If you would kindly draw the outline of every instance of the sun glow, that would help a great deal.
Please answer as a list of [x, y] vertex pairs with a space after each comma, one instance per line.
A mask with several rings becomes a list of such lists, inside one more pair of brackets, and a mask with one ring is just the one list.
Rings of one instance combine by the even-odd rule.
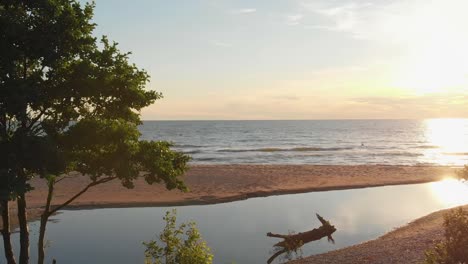
[[402, 88], [411, 92], [417, 95], [422, 95], [434, 93], [444, 93], [463, 85], [466, 81], [465, 73], [461, 71], [462, 67], [456, 63], [445, 58], [443, 59], [429, 56], [420, 59], [416, 62], [409, 63], [402, 72], [400, 76], [394, 85], [399, 88]]
[[401, 61], [394, 80], [394, 85], [415, 94], [420, 95], [435, 93], [444, 93], [452, 91], [460, 92], [460, 89], [465, 89], [468, 82], [468, 51], [465, 46], [468, 42], [468, 35], [463, 34], [463, 22], [467, 15], [460, 11], [467, 7], [467, 1], [456, 1], [461, 5], [457, 8], [442, 1], [438, 2], [429, 2], [421, 3], [413, 14], [408, 17], [401, 29], [401, 42], [406, 48], [406, 55]]
[[468, 184], [466, 181], [462, 181], [454, 179], [446, 179], [438, 182], [434, 182], [430, 184], [430, 188], [435, 197], [441, 202], [448, 207], [451, 207], [466, 204], [468, 203]]
[[428, 119], [424, 121], [425, 131], [424, 137], [429, 147], [423, 151], [424, 157], [432, 162], [442, 164], [450, 164], [460, 166], [467, 163], [466, 155], [466, 146], [468, 146], [468, 119]]
[[425, 121], [426, 129], [425, 136], [427, 140], [431, 145], [436, 146], [440, 149], [445, 152], [461, 152], [465, 149], [468, 144], [468, 136], [466, 133], [468, 124], [467, 119], [427, 119]]
[[466, 60], [466, 54], [461, 54], [455, 44], [439, 43], [435, 41], [428, 43], [425, 47], [418, 50], [408, 58], [408, 62], [402, 67], [394, 84], [397, 87], [409, 90], [418, 95], [442, 92], [447, 92], [464, 85], [468, 82], [467, 76], [468, 70], [468, 60]]

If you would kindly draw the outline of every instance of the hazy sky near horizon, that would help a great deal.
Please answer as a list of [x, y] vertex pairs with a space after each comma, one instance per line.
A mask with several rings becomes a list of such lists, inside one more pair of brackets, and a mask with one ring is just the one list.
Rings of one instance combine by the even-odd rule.
[[147, 0], [130, 1], [120, 0], [97, 0], [94, 21], [99, 25], [94, 33], [98, 36], [104, 34], [118, 43], [121, 51], [132, 51], [131, 61], [148, 71], [152, 78], [147, 88], [163, 92], [164, 98], [142, 112], [143, 119], [315, 119], [468, 117], [468, 1], [464, 0], [378, 0], [374, 1], [344, 0]]

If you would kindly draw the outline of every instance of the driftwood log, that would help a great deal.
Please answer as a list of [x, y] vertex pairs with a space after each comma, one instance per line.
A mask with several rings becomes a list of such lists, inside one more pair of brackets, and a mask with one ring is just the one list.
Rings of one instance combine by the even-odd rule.
[[295, 234], [285, 235], [270, 233], [272, 232], [267, 233], [267, 236], [270, 237], [282, 238], [284, 240], [275, 244], [274, 246], [279, 249], [279, 250], [268, 259], [267, 263], [272, 263], [275, 258], [284, 253], [287, 252], [295, 251], [301, 247], [305, 244], [310, 242], [319, 240], [324, 237], [327, 237], [329, 242], [335, 243], [334, 242], [332, 235], [337, 229], [322, 217], [316, 213], [317, 219], [321, 222], [322, 226], [319, 227], [312, 230]]

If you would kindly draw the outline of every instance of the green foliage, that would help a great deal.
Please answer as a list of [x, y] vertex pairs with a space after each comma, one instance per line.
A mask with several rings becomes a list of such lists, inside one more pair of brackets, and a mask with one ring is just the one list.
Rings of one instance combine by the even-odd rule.
[[[141, 124], [140, 111], [162, 97], [160, 93], [145, 89], [150, 75], [129, 62], [129, 53], [121, 52], [118, 47], [104, 36], [98, 41], [93, 35], [95, 25], [92, 21], [94, 4], [82, 4], [77, 0], [36, 0], [32, 1], [2, 0], [0, 4], [0, 199], [18, 199], [18, 219], [26, 219], [25, 193], [32, 189], [29, 182], [32, 177], [38, 176], [48, 181], [47, 208], [52, 198], [56, 176], [75, 171], [89, 177], [92, 183], [61, 205], [56, 206], [53, 210], [67, 205], [91, 187], [118, 178], [125, 187], [132, 188], [134, 179], [142, 175], [148, 183], [165, 183], [168, 189], [187, 189], [179, 177], [184, 173], [189, 156], [170, 150], [171, 143], [142, 141], [137, 126]], [[21, 264], [28, 261], [29, 243], [26, 221], [20, 221]], [[44, 237], [46, 221], [41, 224], [40, 245]], [[48, 209], [43, 214], [45, 220], [52, 212]], [[43, 263], [44, 257], [39, 251], [39, 263]]]
[[445, 240], [435, 246], [435, 248], [426, 252], [426, 264], [453, 264], [468, 263], [468, 211], [463, 210], [462, 207], [452, 211], [445, 215], [444, 223], [445, 231]]
[[145, 264], [205, 264], [212, 263], [213, 257], [209, 248], [203, 240], [194, 222], [184, 223], [177, 227], [176, 224], [176, 211], [175, 209], [170, 212], [168, 211], [163, 219], [166, 221], [166, 225], [159, 237], [160, 242], [153, 240], [143, 243], [146, 248], [145, 252], [146, 260]]
[[171, 151], [169, 143], [140, 141], [137, 127], [140, 123], [140, 110], [162, 97], [160, 93], [144, 89], [150, 77], [147, 73], [129, 62], [129, 53], [124, 53], [104, 36], [99, 41], [91, 34], [96, 26], [92, 21], [94, 4], [81, 4], [76, 0], [51, 0], [19, 1], [7, 0], [0, 3], [0, 196], [29, 192], [28, 180], [33, 176], [58, 175], [73, 170], [89, 176], [95, 181], [104, 176], [117, 176], [125, 187], [131, 188], [133, 180], [142, 174], [149, 184], [164, 182], [169, 189], [187, 189], [178, 177], [185, 171], [189, 157], [177, 152]]

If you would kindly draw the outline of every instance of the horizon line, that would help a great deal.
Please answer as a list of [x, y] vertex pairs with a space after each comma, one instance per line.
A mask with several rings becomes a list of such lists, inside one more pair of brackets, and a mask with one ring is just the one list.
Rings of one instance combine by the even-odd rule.
[[409, 120], [407, 121], [415, 120], [413, 121], [420, 120], [443, 119], [468, 119], [468, 117], [435, 117], [433, 118], [348, 118], [342, 119], [338, 118], [334, 119], [335, 118], [325, 119], [141, 119], [141, 121], [367, 121], [388, 120]]

